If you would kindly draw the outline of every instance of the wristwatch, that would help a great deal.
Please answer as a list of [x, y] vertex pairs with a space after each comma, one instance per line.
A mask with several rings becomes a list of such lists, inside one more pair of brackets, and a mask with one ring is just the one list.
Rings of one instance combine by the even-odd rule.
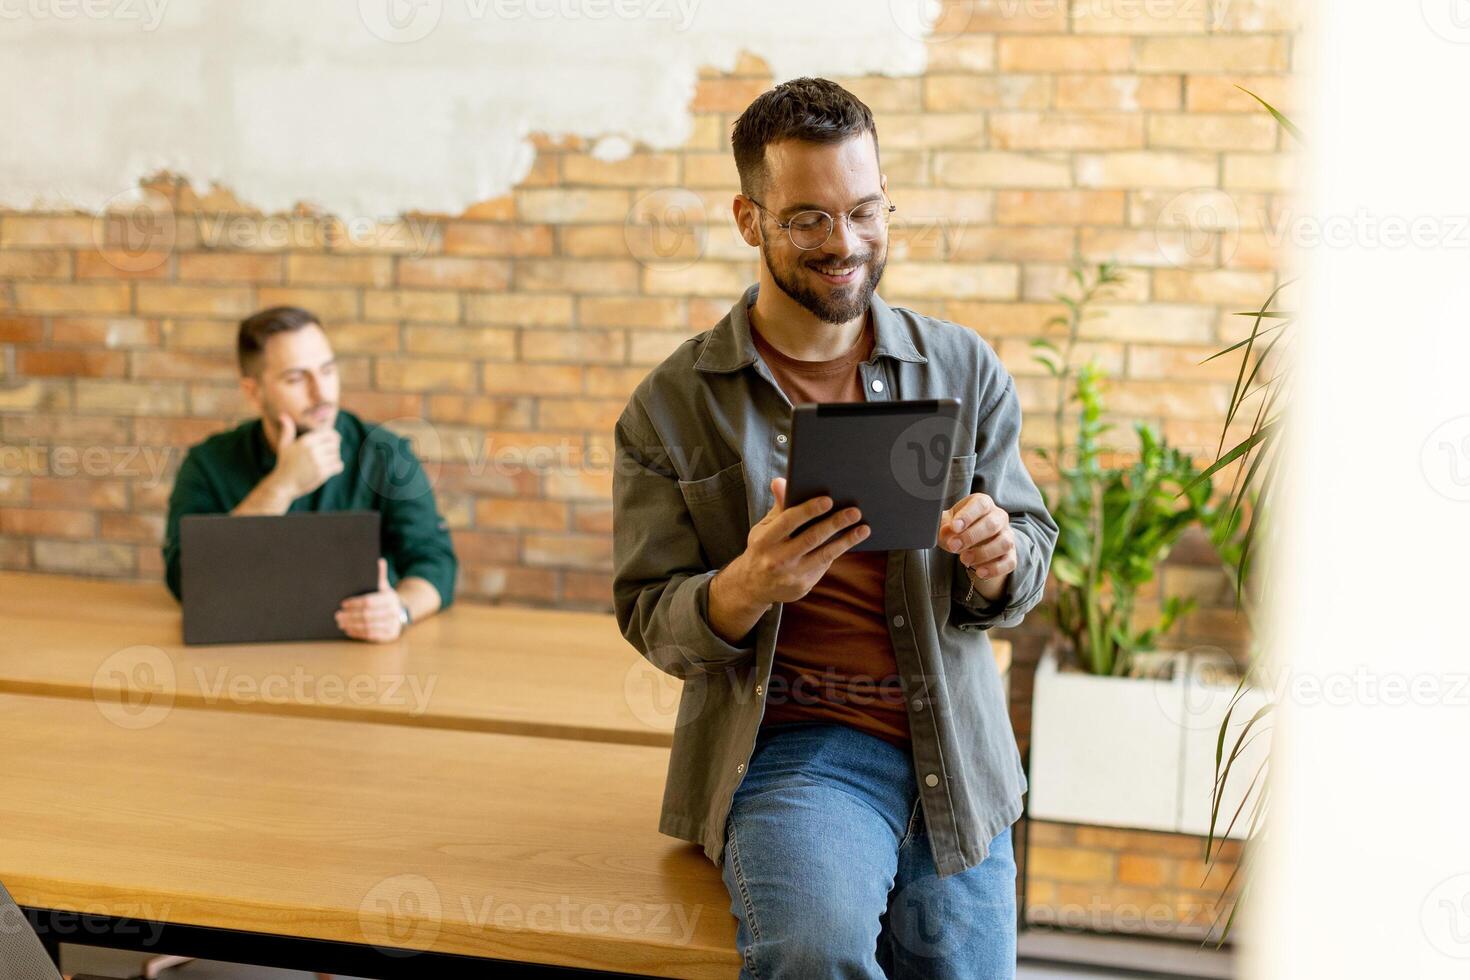
[[412, 624], [412, 616], [407, 605], [400, 600], [400, 621], [402, 626], [406, 627]]

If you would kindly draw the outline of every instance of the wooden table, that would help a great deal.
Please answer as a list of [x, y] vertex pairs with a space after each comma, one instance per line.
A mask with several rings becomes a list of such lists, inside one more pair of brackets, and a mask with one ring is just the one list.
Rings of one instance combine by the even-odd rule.
[[[728, 894], [700, 849], [656, 833], [680, 684], [650, 666], [621, 638], [611, 615], [464, 605], [415, 627], [396, 644], [325, 643], [187, 647], [181, 643], [179, 608], [161, 586], [0, 572], [0, 877], [54, 941], [101, 944], [351, 975], [419, 977], [483, 976], [494, 959], [537, 964], [540, 971], [594, 968], [674, 976], [733, 976], [738, 969]], [[997, 662], [1008, 667], [1010, 645], [996, 641]], [[409, 957], [384, 955], [400, 946], [420, 951]]]
[[409, 629], [397, 643], [378, 645], [351, 641], [197, 646], [182, 645], [180, 608], [163, 586], [22, 573], [0, 573], [0, 691], [114, 701], [121, 715], [140, 702], [168, 699], [177, 705], [442, 728], [671, 746], [682, 682], [654, 668], [621, 636], [612, 615], [463, 604]]
[[[0, 769], [0, 879], [43, 926], [60, 923], [60, 941], [120, 946], [352, 975], [410, 977], [487, 976], [493, 960], [681, 977], [734, 977], [739, 970], [729, 898], [715, 868], [697, 847], [659, 834], [656, 829], [668, 752], [654, 747], [175, 708], [150, 728], [119, 728], [90, 700], [0, 694], [6, 739]], [[67, 911], [93, 915], [88, 933], [66, 933]], [[132, 942], [116, 932], [131, 922]]]
[[[398, 642], [384, 645], [342, 642], [183, 646], [179, 607], [162, 586], [25, 573], [0, 573], [0, 691], [92, 699], [113, 704], [117, 717], [146, 724], [161, 704], [466, 730], [671, 746], [682, 683], [653, 667], [621, 636], [612, 615], [463, 604], [409, 629]], [[994, 639], [993, 652], [1003, 676], [1010, 664], [1010, 643]]]

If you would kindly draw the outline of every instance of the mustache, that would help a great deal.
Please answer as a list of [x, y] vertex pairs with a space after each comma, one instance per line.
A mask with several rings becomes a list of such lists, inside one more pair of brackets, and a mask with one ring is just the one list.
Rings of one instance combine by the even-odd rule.
[[844, 257], [833, 257], [816, 260], [808, 260], [806, 264], [810, 266], [830, 266], [845, 267], [870, 264], [874, 256], [870, 253], [866, 255], [856, 255]]
[[[324, 409], [336, 407], [336, 403], [323, 403], [308, 408], [303, 414], [307, 416], [312, 416]], [[313, 426], [298, 422], [297, 427], [298, 434], [302, 434], [314, 430]]]

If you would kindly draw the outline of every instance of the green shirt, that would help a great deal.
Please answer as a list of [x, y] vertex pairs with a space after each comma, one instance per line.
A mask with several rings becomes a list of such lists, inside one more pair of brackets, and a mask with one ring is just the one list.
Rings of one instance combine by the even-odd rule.
[[[334, 426], [341, 436], [340, 451], [344, 469], [312, 492], [292, 501], [288, 513], [375, 510], [382, 514], [380, 551], [387, 560], [390, 584], [410, 576], [426, 579], [436, 588], [445, 609], [452, 603], [457, 567], [447, 525], [437, 510], [432, 487], [408, 440], [387, 429], [370, 425], [340, 409]], [[180, 597], [180, 517], [189, 514], [230, 513], [274, 467], [277, 459], [265, 436], [263, 424], [257, 419], [211, 437], [191, 449], [181, 463], [170, 498], [163, 552], [167, 585], [175, 597]]]

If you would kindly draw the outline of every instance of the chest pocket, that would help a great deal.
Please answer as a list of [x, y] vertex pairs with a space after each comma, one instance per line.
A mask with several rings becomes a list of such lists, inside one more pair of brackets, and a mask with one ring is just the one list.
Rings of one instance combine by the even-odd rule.
[[721, 567], [744, 551], [750, 528], [743, 462], [737, 462], [709, 477], [692, 481], [679, 481], [679, 487], [704, 554], [711, 568]]
[[[947, 510], [970, 493], [977, 457], [974, 452], [967, 455], [952, 457], [949, 464], [942, 509]], [[937, 546], [929, 552], [929, 573], [930, 595], [943, 596], [949, 594], [956, 565], [955, 556], [950, 552]]]

